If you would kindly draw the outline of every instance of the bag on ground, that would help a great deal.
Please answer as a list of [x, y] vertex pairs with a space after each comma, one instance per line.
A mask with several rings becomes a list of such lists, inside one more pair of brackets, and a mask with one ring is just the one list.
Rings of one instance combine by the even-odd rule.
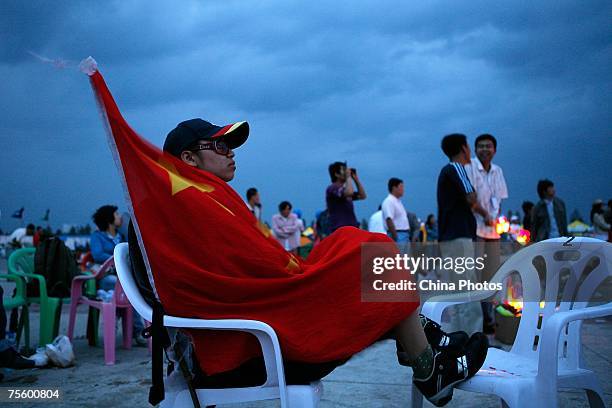
[[75, 360], [75, 356], [73, 350], [72, 345], [68, 337], [64, 335], [60, 335], [54, 339], [53, 343], [49, 344], [45, 346], [47, 356], [52, 363], [59, 367], [68, 367], [74, 364]]

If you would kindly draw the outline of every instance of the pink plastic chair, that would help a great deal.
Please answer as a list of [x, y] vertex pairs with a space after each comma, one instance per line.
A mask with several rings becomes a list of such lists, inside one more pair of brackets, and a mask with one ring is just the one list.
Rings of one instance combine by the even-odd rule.
[[94, 275], [80, 275], [74, 278], [72, 282], [71, 293], [71, 302], [68, 332], [68, 336], [72, 341], [74, 329], [77, 309], [79, 304], [84, 304], [97, 309], [101, 311], [103, 322], [105, 365], [113, 365], [115, 361], [116, 316], [118, 312], [123, 314], [122, 325], [123, 343], [123, 347], [127, 349], [131, 349], [132, 342], [133, 320], [133, 311], [131, 305], [124, 292], [118, 279], [114, 289], [114, 294], [110, 302], [106, 302], [90, 299], [83, 295], [83, 282], [93, 279], [100, 280], [105, 276], [107, 271], [114, 266], [114, 259], [111, 257], [103, 264], [98, 272]]

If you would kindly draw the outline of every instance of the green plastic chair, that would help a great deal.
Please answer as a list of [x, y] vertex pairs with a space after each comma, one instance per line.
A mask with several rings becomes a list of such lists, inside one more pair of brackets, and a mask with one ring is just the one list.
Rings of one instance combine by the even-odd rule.
[[37, 281], [39, 289], [39, 297], [30, 297], [26, 295], [26, 299], [28, 304], [36, 303], [40, 305], [40, 318], [39, 345], [43, 346], [52, 342], [54, 338], [58, 335], [62, 303], [69, 303], [70, 298], [64, 298], [48, 297], [47, 292], [46, 281], [44, 276], [34, 273], [34, 260], [35, 248], [21, 248], [10, 254], [8, 261], [8, 266], [9, 274], [20, 276], [24, 278], [26, 282]]
[[21, 308], [16, 335], [16, 346], [19, 347], [22, 332], [24, 333], [25, 341], [24, 343], [26, 351], [29, 351], [30, 342], [29, 319], [29, 310], [26, 295], [26, 287], [24, 279], [22, 277], [8, 274], [0, 274], [0, 279], [14, 281], [16, 286], [16, 290], [13, 296], [3, 298], [3, 303], [5, 311]]

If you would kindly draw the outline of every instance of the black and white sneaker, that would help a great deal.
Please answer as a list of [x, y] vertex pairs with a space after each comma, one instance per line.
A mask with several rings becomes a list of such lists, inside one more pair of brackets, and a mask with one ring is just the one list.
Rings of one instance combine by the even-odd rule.
[[[425, 320], [423, 327], [428, 342], [434, 351], [444, 351], [450, 356], [456, 357], [464, 354], [464, 349], [469, 339], [467, 332], [459, 331], [448, 333], [444, 332], [439, 324], [421, 314], [419, 316], [422, 321]], [[397, 355], [399, 364], [402, 365], [409, 366], [407, 355], [401, 346], [399, 342], [396, 341]]]
[[426, 321], [423, 327], [426, 336], [429, 344], [431, 345], [434, 350], [446, 351], [450, 355], [455, 357], [464, 354], [464, 348], [470, 338], [466, 332], [460, 331], [449, 333], [444, 332], [439, 324], [421, 314], [418, 316]]
[[465, 353], [457, 357], [449, 355], [447, 351], [438, 350], [434, 352], [434, 359], [432, 372], [427, 378], [421, 379], [414, 378], [413, 383], [426, 398], [433, 404], [439, 407], [446, 405], [452, 399], [454, 387], [461, 382], [466, 380], [475, 375], [482, 366], [487, 355], [488, 343], [487, 337], [481, 333], [476, 333], [470, 338], [465, 346]]

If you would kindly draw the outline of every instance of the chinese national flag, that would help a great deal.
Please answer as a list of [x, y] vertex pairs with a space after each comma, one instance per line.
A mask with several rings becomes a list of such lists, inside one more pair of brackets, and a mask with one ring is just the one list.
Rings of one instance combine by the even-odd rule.
[[[237, 318], [259, 320], [270, 324], [278, 335], [285, 360], [317, 363], [347, 358], [370, 345], [417, 308], [418, 301], [399, 303], [361, 302], [360, 249], [363, 242], [389, 242], [383, 234], [373, 234], [353, 228], [342, 228], [321, 242], [311, 253], [307, 261], [292, 257], [268, 232], [258, 228], [258, 222], [237, 193], [226, 183], [214, 175], [187, 165], [178, 159], [165, 153], [142, 138], [124, 120], [100, 73], [94, 65], [89, 72], [91, 83], [109, 127], [110, 141], [122, 178], [155, 284], [155, 289], [167, 315], [212, 319]], [[197, 358], [207, 375], [234, 369], [248, 359], [262, 354], [257, 341], [249, 334], [192, 330]]]

